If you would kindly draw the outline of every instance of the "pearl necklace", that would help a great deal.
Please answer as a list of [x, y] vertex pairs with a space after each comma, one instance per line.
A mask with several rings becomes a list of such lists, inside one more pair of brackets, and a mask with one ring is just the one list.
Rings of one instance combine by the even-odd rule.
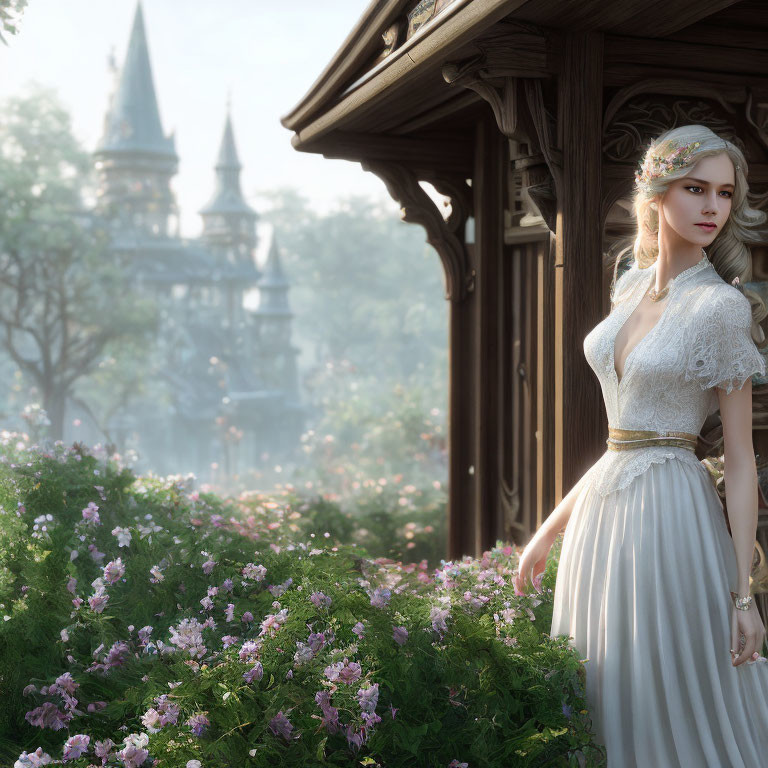
[[[668, 293], [676, 278], [671, 278], [662, 290], [657, 292], [655, 288], [651, 288], [648, 293], [650, 300], [654, 302], [657, 302], [663, 299]], [[706, 258], [706, 253], [702, 247], [702, 259]], [[688, 271], [688, 269], [692, 269], [694, 267], [690, 267], [675, 277], [680, 277], [683, 273]], [[698, 266], [701, 261], [692, 266]]]

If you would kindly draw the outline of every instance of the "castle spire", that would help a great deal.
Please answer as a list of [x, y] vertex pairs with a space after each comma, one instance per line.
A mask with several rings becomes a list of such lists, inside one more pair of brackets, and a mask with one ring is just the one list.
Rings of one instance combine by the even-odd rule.
[[105, 122], [105, 130], [97, 148], [97, 154], [108, 153], [146, 153], [164, 156], [172, 160], [177, 160], [173, 137], [164, 135], [161, 122], [152, 73], [141, 4], [140, 0], [137, 4], [129, 43], [118, 86]]
[[276, 238], [273, 233], [268, 253], [262, 270], [262, 274], [257, 283], [259, 294], [259, 303], [255, 314], [276, 317], [292, 317], [287, 295], [290, 285], [284, 274], [281, 263], [279, 250]]
[[228, 108], [221, 142], [215, 167], [216, 177], [216, 187], [212, 198], [199, 212], [204, 216], [215, 214], [243, 214], [255, 219], [256, 215], [252, 208], [247, 204], [243, 196], [240, 183], [240, 175], [242, 168], [237, 152], [232, 124], [231, 116]]

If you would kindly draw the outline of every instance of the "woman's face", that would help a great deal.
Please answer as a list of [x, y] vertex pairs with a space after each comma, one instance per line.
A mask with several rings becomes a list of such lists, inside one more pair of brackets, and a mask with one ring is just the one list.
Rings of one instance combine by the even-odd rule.
[[[702, 247], [709, 245], [722, 230], [730, 214], [735, 180], [735, 169], [727, 153], [702, 158], [693, 166], [688, 176], [672, 182], [665, 193], [658, 201], [660, 223], [663, 216], [666, 227], [660, 224], [660, 233], [663, 227], [673, 239], [680, 239]], [[702, 224], [715, 224], [712, 228]]]

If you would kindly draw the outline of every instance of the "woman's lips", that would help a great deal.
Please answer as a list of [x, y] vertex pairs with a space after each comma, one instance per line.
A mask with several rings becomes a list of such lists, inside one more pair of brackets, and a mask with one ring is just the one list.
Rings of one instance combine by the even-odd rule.
[[716, 225], [712, 224], [711, 225], [703, 224], [696, 224], [696, 226], [710, 232], [716, 229]]

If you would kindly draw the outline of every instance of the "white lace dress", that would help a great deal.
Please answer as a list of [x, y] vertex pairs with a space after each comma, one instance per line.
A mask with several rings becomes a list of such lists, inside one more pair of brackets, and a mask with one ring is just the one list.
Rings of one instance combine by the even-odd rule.
[[[654, 446], [622, 451], [607, 450], [586, 473], [564, 535], [556, 581], [551, 635], [568, 635], [585, 662], [587, 698], [597, 739], [606, 746], [609, 768], [765, 768], [768, 764], [768, 664], [763, 659], [733, 667], [730, 656], [732, 591], [737, 591], [738, 572], [735, 551], [713, 481], [693, 452], [681, 447]], [[719, 408], [716, 385], [729, 392], [755, 373], [765, 374], [765, 361], [750, 338], [750, 309], [747, 297], [720, 277], [706, 257], [674, 278], [664, 310], [656, 324], [629, 353], [620, 382], [614, 367], [614, 343], [618, 332], [654, 280], [655, 266], [640, 270], [636, 263], [616, 281], [613, 310], [584, 339], [585, 354], [600, 383], [610, 426], [626, 429], [669, 430], [699, 434], [706, 417]]]

